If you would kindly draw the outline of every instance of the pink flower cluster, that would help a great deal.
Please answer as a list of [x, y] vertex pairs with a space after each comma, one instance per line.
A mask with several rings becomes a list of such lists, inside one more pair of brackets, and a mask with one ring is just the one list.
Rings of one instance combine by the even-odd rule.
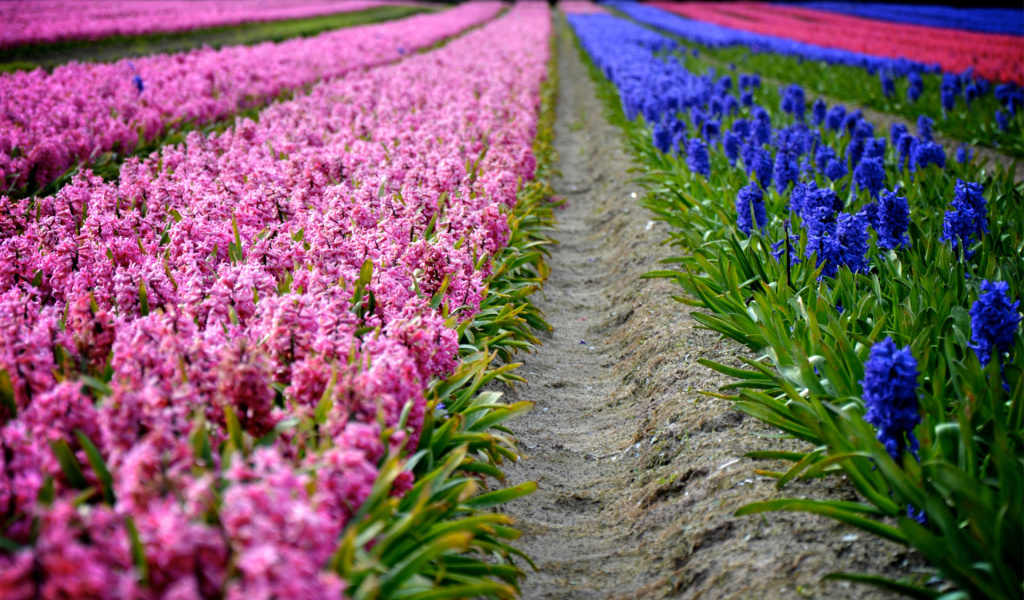
[[0, 50], [28, 44], [45, 44], [73, 40], [95, 40], [113, 36], [132, 36], [166, 32], [177, 32], [255, 22], [306, 18], [339, 13], [359, 11], [381, 6], [418, 3], [387, 0], [100, 0], [19, 0], [0, 3], [0, 21], [5, 25], [0, 31]]
[[563, 0], [558, 3], [558, 7], [564, 14], [607, 14], [607, 10], [590, 0]]
[[339, 76], [356, 69], [390, 62], [494, 17], [504, 5], [497, 1], [468, 3], [442, 13], [418, 15], [392, 22], [351, 28], [283, 42], [157, 55], [105, 64], [75, 62], [58, 67], [50, 74], [41, 69], [0, 75], [0, 186], [46, 185], [75, 164], [110, 150], [126, 152], [185, 122], [205, 124], [247, 108], [259, 107], [281, 94], [323, 79]]
[[[536, 164], [532, 150], [552, 25], [546, 4], [520, 2], [504, 17], [435, 51], [315, 86], [310, 94], [278, 104], [218, 135], [191, 134], [186, 142], [125, 165], [115, 183], [84, 173], [54, 196], [26, 200], [0, 199], [0, 367], [10, 380], [18, 415], [0, 405], [0, 512], [6, 516], [0, 535], [24, 546], [16, 552], [0, 550], [0, 596], [4, 598], [337, 598], [346, 583], [322, 570], [336, 548], [339, 534], [372, 489], [379, 459], [392, 447], [415, 444], [423, 424], [428, 383], [458, 365], [456, 324], [478, 311], [493, 256], [508, 242], [507, 217], [520, 181], [532, 178]], [[102, 487], [78, 431], [93, 443], [108, 465], [112, 504], [98, 494], [81, 503], [81, 486]], [[248, 453], [219, 454], [235, 420], [251, 439], [267, 439]], [[143, 549], [149, 578], [133, 567], [133, 530]], [[82, 469], [71, 477], [59, 461], [70, 452]]]

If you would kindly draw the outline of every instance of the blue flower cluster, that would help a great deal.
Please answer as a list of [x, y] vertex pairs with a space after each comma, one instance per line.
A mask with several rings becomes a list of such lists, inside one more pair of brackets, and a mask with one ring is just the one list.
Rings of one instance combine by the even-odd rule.
[[942, 241], [950, 242], [957, 254], [963, 253], [964, 258], [970, 259], [973, 255], [970, 246], [988, 232], [987, 219], [987, 208], [982, 185], [978, 183], [966, 183], [958, 179], [954, 191], [954, 199], [951, 203], [952, 210], [948, 210], [944, 215]]
[[1020, 301], [1010, 302], [1008, 282], [1003, 281], [991, 282], [986, 280], [981, 283], [981, 294], [978, 300], [974, 302], [970, 310], [972, 334], [972, 346], [984, 366], [990, 362], [993, 355], [999, 356], [1012, 350], [1015, 335], [1021, 320], [1020, 309]]
[[877, 430], [877, 439], [881, 441], [892, 458], [899, 463], [902, 456], [908, 449], [916, 455], [919, 443], [913, 433], [914, 428], [921, 422], [917, 397], [918, 377], [917, 362], [909, 348], [899, 349], [890, 337], [873, 345], [864, 366], [865, 377], [860, 381], [863, 391], [863, 398], [866, 410], [864, 419]]
[[[620, 0], [612, 0], [608, 4], [639, 22], [647, 24], [694, 42], [714, 48], [723, 47], [746, 46], [756, 53], [766, 52], [795, 57], [803, 60], [862, 68], [870, 74], [878, 74], [882, 91], [887, 98], [895, 96], [895, 79], [902, 77], [908, 78], [907, 98], [911, 103], [917, 102], [925, 88], [921, 73], [940, 73], [940, 66], [899, 58], [880, 57], [834, 48], [829, 48], [783, 38], [740, 30], [685, 18], [652, 6]], [[945, 73], [939, 94], [945, 112], [950, 112], [961, 98], [969, 107], [971, 101], [992, 91], [992, 84], [988, 80], [975, 76], [972, 69], [959, 74]], [[1003, 130], [1008, 130], [1010, 120], [1016, 113], [1009, 101], [1003, 101], [1005, 110], [997, 111], [994, 118]], [[1017, 84], [1004, 84], [1004, 95], [1020, 99], [1020, 104], [1024, 104], [1024, 91]], [[783, 96], [783, 110], [787, 99]]]
[[755, 221], [759, 230], [767, 226], [767, 214], [763, 199], [763, 192], [756, 182], [752, 182], [740, 189], [736, 199], [737, 225], [739, 229], [748, 235], [751, 234]]
[[[869, 271], [870, 228], [875, 230], [879, 248], [896, 250], [908, 245], [909, 207], [906, 197], [887, 189], [885, 161], [890, 139], [875, 136], [875, 127], [860, 113], [816, 99], [809, 108], [811, 125], [806, 122], [807, 103], [804, 89], [791, 85], [781, 90], [781, 111], [789, 117], [790, 125], [775, 127], [768, 112], [750, 100], [737, 102], [736, 98], [760, 87], [757, 75], [718, 76], [712, 68], [703, 75], [693, 74], [671, 51], [679, 49], [673, 41], [646, 28], [609, 15], [569, 15], [569, 21], [597, 67], [618, 88], [624, 112], [629, 119], [642, 118], [651, 125], [652, 144], [662, 152], [683, 154], [689, 171], [707, 178], [711, 175], [711, 152], [719, 147], [732, 167], [742, 166], [751, 182], [736, 195], [737, 226], [746, 235], [769, 225], [764, 196], [772, 188], [782, 196], [788, 193], [793, 217], [806, 232], [806, 246], [789, 255], [815, 259], [823, 277], [835, 277], [843, 265], [855, 272]], [[930, 165], [945, 166], [944, 148], [933, 141], [933, 121], [922, 117], [915, 137], [903, 124], [894, 124], [890, 131], [893, 151], [901, 166], [913, 172]], [[852, 183], [876, 199], [859, 211], [844, 212], [844, 205], [834, 189], [818, 186], [818, 173], [830, 179], [836, 189], [847, 189], [844, 179], [852, 172]], [[979, 202], [969, 187], [959, 192], [952, 218], [957, 242], [976, 233], [959, 222], [974, 214], [967, 209]], [[834, 147], [822, 140], [826, 129], [849, 141]], [[783, 252], [781, 242], [775, 242], [775, 252]]]

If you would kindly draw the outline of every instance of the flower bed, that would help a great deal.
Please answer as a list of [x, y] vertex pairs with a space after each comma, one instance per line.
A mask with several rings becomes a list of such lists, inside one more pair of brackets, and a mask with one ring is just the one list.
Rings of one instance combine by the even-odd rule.
[[[0, 503], [6, 517], [0, 559], [0, 595], [92, 597], [337, 597], [347, 585], [352, 596], [444, 589], [443, 596], [510, 595], [514, 588], [480, 574], [515, 582], [517, 568], [448, 556], [470, 547], [500, 551], [499, 538], [515, 535], [491, 512], [449, 525], [437, 518], [470, 514], [529, 490], [529, 485], [473, 498], [472, 479], [448, 479], [457, 468], [500, 476], [491, 462], [467, 457], [513, 455], [486, 429], [527, 406], [496, 403], [493, 391], [476, 397], [479, 386], [510, 369], [484, 372], [490, 357], [477, 351], [529, 346], [515, 328], [524, 320], [543, 325], [520, 301], [537, 285], [525, 278], [539, 259], [536, 206], [517, 204], [517, 190], [535, 174], [541, 84], [546, 72], [550, 18], [545, 5], [518, 5], [505, 17], [438, 50], [316, 87], [309, 95], [279, 104], [219, 135], [190, 134], [187, 141], [126, 165], [115, 183], [83, 174], [54, 196], [2, 203], [0, 252], [0, 398], [2, 405]], [[441, 400], [449, 404], [436, 414], [428, 409]]]
[[699, 2], [673, 3], [653, 2], [654, 6], [694, 19], [732, 28], [875, 56], [896, 59], [903, 58], [927, 64], [939, 64], [944, 71], [959, 73], [970, 67], [979, 76], [997, 81], [1024, 84], [1024, 64], [1020, 59], [1024, 49], [1024, 37], [968, 32], [894, 23], [791, 6], [753, 2], [718, 4]]
[[89, 0], [21, 0], [0, 3], [0, 19], [5, 25], [0, 32], [0, 50], [31, 44], [48, 44], [72, 40], [96, 40], [114, 36], [134, 36], [157, 33], [188, 31], [254, 22], [296, 19], [362, 10], [401, 3], [388, 0], [280, 0], [270, 3], [253, 0]]
[[616, 2], [610, 5], [639, 22], [678, 36], [707, 55], [694, 58], [715, 60], [719, 67], [743, 63], [750, 70], [786, 83], [793, 82], [822, 94], [904, 116], [912, 120], [923, 114], [935, 120], [937, 128], [952, 137], [967, 142], [978, 142], [995, 147], [1015, 156], [1024, 156], [1024, 90], [1012, 83], [995, 86], [971, 73], [932, 75], [934, 68], [911, 60], [882, 58], [835, 48], [829, 48], [688, 19], [648, 5]]
[[977, 7], [971, 8], [963, 8], [939, 5], [889, 4], [880, 5], [875, 3], [861, 2], [810, 1], [797, 3], [802, 7], [829, 11], [894, 22], [1008, 35], [1024, 35], [1024, 13], [1021, 9]]
[[705, 360], [701, 363], [737, 379], [731, 397], [737, 409], [812, 445], [808, 452], [755, 451], [750, 458], [790, 461], [785, 472], [759, 472], [777, 478], [780, 489], [793, 479], [843, 474], [861, 496], [858, 501], [832, 502], [787, 498], [745, 506], [736, 515], [779, 510], [805, 511], [828, 516], [917, 550], [940, 571], [945, 583], [918, 577], [896, 583], [862, 575], [832, 574], [923, 597], [938, 596], [933, 586], [951, 583], [973, 597], [1013, 598], [1021, 587], [1015, 540], [1024, 536], [1021, 410], [1024, 405], [1024, 338], [1020, 326], [1024, 188], [1005, 173], [982, 171], [963, 150], [954, 158], [931, 140], [931, 120], [921, 119], [916, 136], [900, 125], [883, 135], [857, 112], [808, 98], [800, 86], [764, 87], [758, 75], [691, 71], [676, 41], [608, 15], [570, 15], [570, 21], [638, 161], [645, 167], [646, 205], [673, 228], [672, 241], [687, 254], [665, 261], [678, 267], [648, 274], [676, 280], [690, 295], [684, 301], [708, 310], [693, 316], [705, 326], [763, 355], [739, 369]]
[[105, 64], [67, 64], [48, 73], [40, 69], [0, 75], [0, 180], [6, 189], [42, 188], [82, 161], [88, 162], [107, 152], [128, 153], [171, 130], [204, 125], [248, 108], [260, 107], [283, 94], [301, 90], [303, 86], [357, 69], [393, 61], [492, 18], [504, 7], [499, 2], [472, 2], [440, 14], [420, 15], [383, 24], [357, 27], [284, 42], [200, 50], [177, 54], [151, 56]]

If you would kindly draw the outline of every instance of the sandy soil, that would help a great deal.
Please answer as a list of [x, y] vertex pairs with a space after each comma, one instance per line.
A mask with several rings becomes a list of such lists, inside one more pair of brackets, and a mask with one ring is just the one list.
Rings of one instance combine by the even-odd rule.
[[553, 271], [539, 302], [554, 330], [537, 353], [525, 356], [521, 373], [531, 382], [510, 395], [536, 402], [536, 409], [511, 425], [520, 439], [521, 462], [508, 467], [511, 484], [532, 480], [539, 482], [538, 492], [507, 506], [525, 533], [519, 545], [535, 559], [541, 571], [529, 575], [522, 592], [525, 599], [667, 598], [890, 598], [876, 589], [820, 579], [833, 571], [866, 572], [899, 577], [920, 564], [907, 550], [824, 518], [791, 512], [735, 518], [731, 513], [749, 502], [784, 496], [854, 499], [852, 488], [839, 478], [792, 484], [782, 492], [753, 470], [780, 466], [743, 458], [743, 454], [758, 449], [806, 449], [806, 444], [758, 437], [775, 431], [730, 409], [730, 402], [701, 395], [729, 381], [695, 361], [706, 358], [735, 365], [746, 350], [699, 327], [689, 308], [671, 298], [681, 290], [669, 281], [638, 279], [672, 251], [660, 244], [668, 230], [636, 203], [642, 189], [629, 181], [631, 163], [622, 146], [620, 131], [607, 123], [592, 84], [572, 44], [563, 38], [559, 44], [561, 87], [556, 130], [561, 174], [553, 183], [558, 193], [568, 198], [550, 263]]

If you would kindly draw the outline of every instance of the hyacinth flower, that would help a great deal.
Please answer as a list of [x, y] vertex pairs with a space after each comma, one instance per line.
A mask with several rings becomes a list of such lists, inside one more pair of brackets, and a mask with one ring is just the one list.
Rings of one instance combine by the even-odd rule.
[[879, 77], [881, 82], [883, 93], [886, 98], [894, 97], [896, 92], [895, 87], [895, 83], [892, 74], [888, 72], [879, 72]]
[[779, 105], [783, 112], [790, 114], [799, 121], [803, 121], [805, 112], [805, 96], [803, 88], [795, 84], [790, 84], [784, 91]]
[[1006, 111], [1001, 110], [997, 110], [995, 114], [995, 118], [997, 125], [1001, 131], [1005, 132], [1009, 131], [1011, 115]]
[[993, 282], [986, 280], [981, 283], [981, 293], [970, 309], [972, 334], [970, 347], [976, 352], [983, 367], [991, 362], [993, 356], [997, 356], [1001, 369], [1003, 364], [1001, 357], [1012, 350], [1016, 332], [1021, 321], [1020, 309], [1020, 300], [1011, 303], [1009, 295], [1009, 284], [1004, 281]]
[[907, 77], [909, 84], [907, 91], [907, 98], [910, 103], [916, 103], [923, 92], [924, 85], [923, 80], [919, 74], [915, 72], [910, 72]]
[[973, 149], [969, 148], [966, 144], [961, 144], [957, 149], [956, 156], [956, 160], [958, 164], [966, 164], [970, 162], [973, 158], [974, 154]]
[[918, 137], [923, 141], [931, 142], [934, 141], [933, 133], [934, 131], [934, 120], [924, 115], [920, 115], [917, 120]]
[[909, 133], [907, 126], [901, 123], [895, 122], [890, 125], [890, 138], [894, 148], [898, 148], [900, 145], [900, 140]]
[[987, 208], [982, 185], [978, 183], [966, 183], [958, 179], [954, 190], [954, 199], [951, 203], [952, 210], [947, 210], [944, 215], [942, 241], [950, 242], [957, 256], [963, 255], [967, 259], [972, 258], [973, 252], [969, 250], [970, 246], [988, 232], [987, 221]]
[[885, 183], [885, 172], [883, 163], [881, 158], [875, 157], [869, 157], [861, 161], [855, 168], [853, 179], [857, 186], [868, 191], [873, 198], [877, 198]]
[[832, 157], [828, 162], [824, 170], [825, 175], [833, 182], [840, 180], [848, 174], [848, 167], [846, 161], [838, 157]]
[[710, 157], [706, 145], [702, 139], [694, 137], [690, 139], [687, 144], [686, 162], [690, 171], [700, 174], [706, 178], [710, 176]]
[[932, 165], [937, 165], [940, 169], [945, 168], [946, 162], [946, 157], [944, 149], [940, 144], [930, 141], [921, 141], [912, 145], [910, 153], [910, 170], [914, 172]]
[[774, 166], [774, 170], [775, 188], [780, 194], [784, 193], [791, 183], [797, 181], [799, 174], [799, 168], [793, 153], [787, 148], [780, 148], [776, 155]]
[[899, 349], [890, 336], [882, 341], [874, 344], [864, 365], [864, 377], [860, 382], [863, 389], [862, 396], [866, 411], [863, 419], [877, 430], [876, 436], [893, 459], [899, 464], [904, 453], [910, 451], [915, 457], [920, 444], [912, 432], [921, 421], [917, 392], [919, 374], [916, 360], [908, 347]]
[[737, 224], [739, 229], [749, 236], [753, 230], [755, 223], [758, 229], [763, 230], [767, 225], [767, 215], [763, 197], [763, 191], [756, 182], [752, 181], [739, 190], [736, 200]]
[[877, 209], [872, 224], [876, 231], [878, 240], [878, 246], [885, 249], [896, 249], [911, 243], [907, 234], [909, 223], [909, 206], [906, 198], [895, 191], [883, 191], [877, 205]]
[[731, 166], [735, 166], [735, 165], [740, 153], [741, 143], [741, 139], [734, 131], [730, 130], [724, 134], [722, 144], [724, 152]]
[[673, 145], [673, 133], [671, 128], [663, 123], [659, 122], [654, 125], [652, 133], [652, 143], [660, 152], [668, 154], [672, 149]]
[[827, 106], [824, 100], [818, 97], [812, 105], [812, 124], [816, 127], [821, 125], [825, 121], [827, 113]]
[[144, 92], [144, 86], [143, 81], [140, 75], [136, 74], [132, 78], [132, 84], [137, 90], [140, 95]]

